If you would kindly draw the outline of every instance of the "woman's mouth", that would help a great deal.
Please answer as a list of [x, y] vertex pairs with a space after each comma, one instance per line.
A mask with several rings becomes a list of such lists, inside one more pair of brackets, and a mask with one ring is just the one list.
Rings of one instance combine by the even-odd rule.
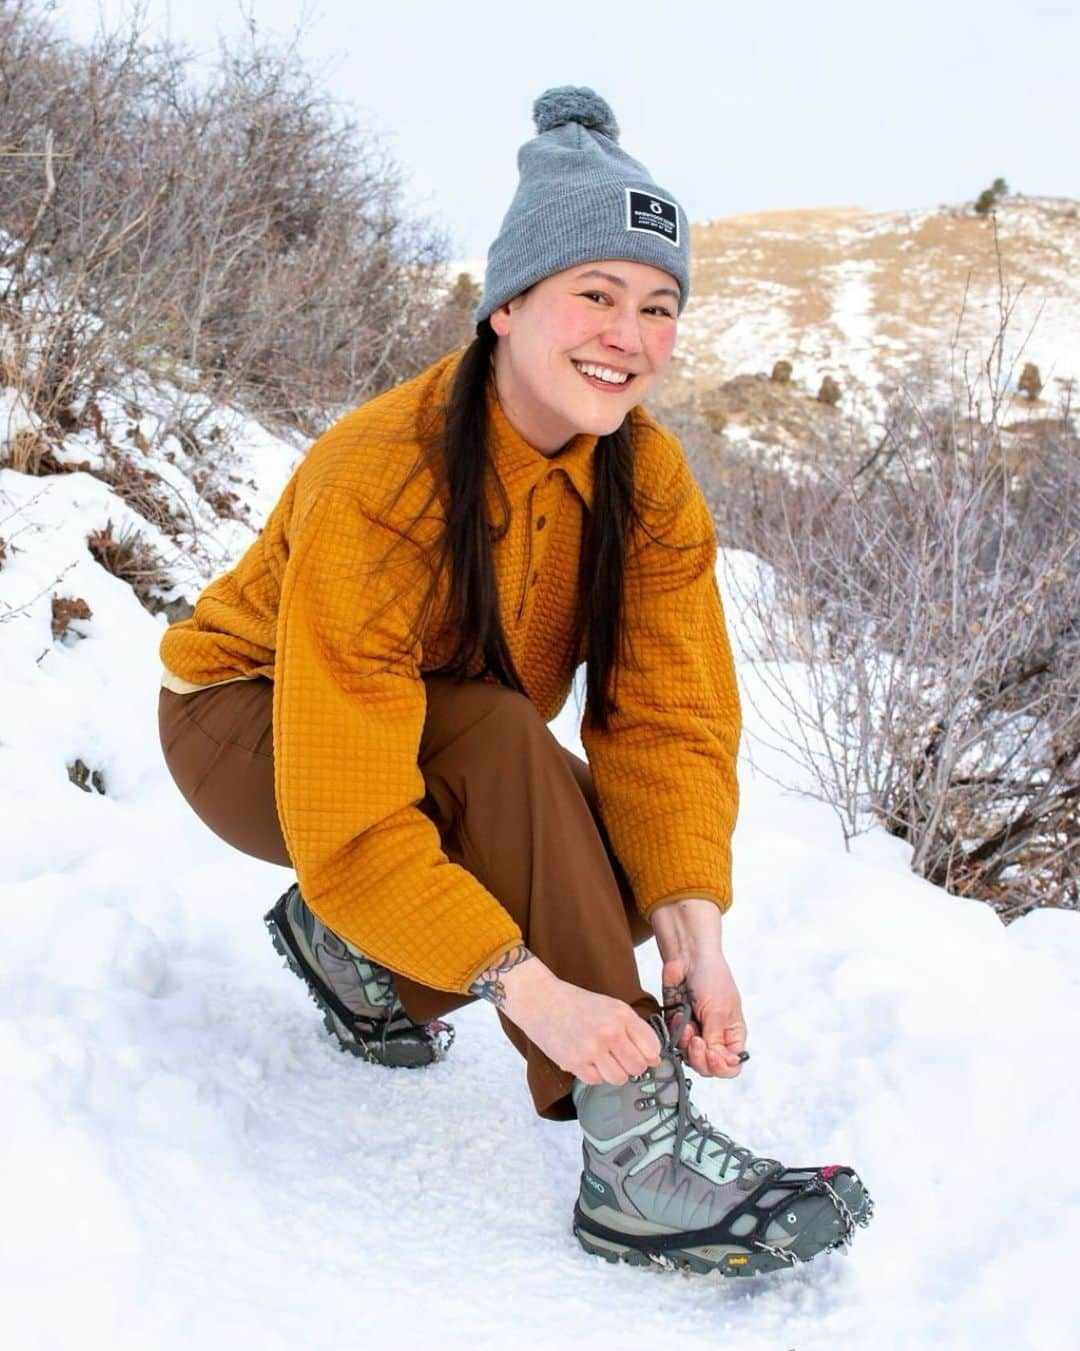
[[599, 363], [583, 362], [571, 359], [579, 374], [593, 387], [608, 393], [621, 392], [636, 378], [633, 373], [617, 370]]

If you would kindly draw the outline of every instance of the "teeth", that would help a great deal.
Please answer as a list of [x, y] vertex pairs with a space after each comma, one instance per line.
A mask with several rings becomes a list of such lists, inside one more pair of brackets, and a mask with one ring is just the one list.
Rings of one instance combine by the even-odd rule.
[[587, 363], [574, 362], [578, 369], [584, 373], [613, 384], [624, 384], [628, 378], [628, 373], [615, 371], [609, 368]]

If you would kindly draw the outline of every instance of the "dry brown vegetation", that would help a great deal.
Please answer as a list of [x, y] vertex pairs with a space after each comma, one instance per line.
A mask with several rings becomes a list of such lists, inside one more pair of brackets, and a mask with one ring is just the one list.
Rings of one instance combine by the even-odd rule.
[[69, 632], [78, 634], [78, 630], [72, 630], [71, 625], [73, 620], [86, 621], [92, 619], [92, 612], [86, 601], [82, 598], [53, 595], [51, 606], [52, 615], [51, 630], [53, 637], [62, 640], [68, 637]]
[[[442, 274], [447, 244], [439, 228], [404, 212], [401, 171], [378, 136], [348, 120], [291, 47], [272, 46], [253, 34], [223, 51], [207, 79], [195, 81], [184, 52], [147, 38], [137, 17], [83, 47], [63, 36], [40, 0], [10, 0], [0, 11], [0, 85], [4, 90], [0, 179], [0, 263], [7, 271], [0, 295], [3, 374], [41, 428], [60, 434], [92, 423], [94, 394], [137, 367], [181, 390], [195, 385], [251, 411], [269, 425], [315, 435], [330, 415], [410, 376], [467, 334], [470, 317], [462, 291], [447, 296]], [[34, 445], [20, 450], [21, 467], [41, 469], [47, 451]]]
[[[1079, 212], [1076, 202], [1011, 195], [990, 217], [980, 217], [964, 206], [925, 211], [870, 211], [853, 207], [760, 212], [693, 225], [693, 295], [680, 332], [682, 394], [731, 378], [753, 342], [764, 371], [777, 359], [787, 359], [812, 389], [830, 368], [832, 359], [859, 343], [872, 348], [877, 368], [903, 370], [929, 352], [942, 352], [952, 339], [959, 297], [970, 290], [959, 341], [974, 351], [992, 342], [999, 266], [1026, 289], [1024, 326], [1030, 323], [1043, 297], [1058, 332], [1068, 331], [1068, 302], [1074, 295]], [[858, 336], [846, 328], [843, 286], [853, 279], [857, 284]], [[1068, 354], [1044, 347], [1042, 355], [1053, 371], [1045, 381], [1050, 387]], [[858, 371], [868, 369], [865, 354]]]
[[153, 613], [163, 608], [162, 601], [153, 593], [169, 589], [170, 583], [168, 573], [164, 562], [138, 529], [127, 527], [115, 532], [111, 518], [103, 528], [91, 532], [87, 538], [87, 547], [98, 563], [108, 571], [129, 584], [142, 604]]
[[1080, 447], [1070, 406], [1015, 435], [1006, 421], [1012, 375], [1001, 363], [1010, 311], [1003, 302], [999, 339], [977, 379], [960, 379], [944, 403], [912, 382], [894, 400], [875, 444], [840, 440], [783, 470], [750, 457], [729, 462], [722, 484], [714, 484], [722, 543], [751, 551], [770, 567], [750, 586], [731, 578], [735, 601], [752, 619], [759, 647], [753, 675], [767, 698], [776, 745], [797, 762], [819, 796], [834, 807], [848, 839], [875, 818], [911, 845], [913, 869], [953, 892], [990, 901], [1005, 920], [1043, 904], [1080, 908]]

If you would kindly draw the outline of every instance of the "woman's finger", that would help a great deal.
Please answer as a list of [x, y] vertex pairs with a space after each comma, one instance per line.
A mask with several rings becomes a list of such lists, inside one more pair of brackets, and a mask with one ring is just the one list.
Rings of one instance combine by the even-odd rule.
[[601, 1052], [594, 1061], [597, 1069], [605, 1082], [619, 1086], [625, 1084], [630, 1076], [612, 1052]]
[[[676, 1044], [678, 1049], [685, 1050], [692, 1039], [700, 1033], [700, 1028], [695, 1018], [691, 1018], [684, 1029]], [[674, 1031], [674, 1025], [671, 1030]]]
[[721, 1048], [709, 1047], [706, 1052], [706, 1059], [710, 1069], [710, 1073], [719, 1077], [735, 1077], [741, 1072], [741, 1063], [737, 1056]]
[[660, 1042], [654, 1029], [642, 1019], [637, 1018], [628, 1035], [629, 1040], [635, 1052], [640, 1055], [644, 1063], [642, 1069], [658, 1065], [660, 1060]]
[[628, 1028], [625, 1037], [611, 1049], [611, 1054], [614, 1061], [623, 1071], [628, 1079], [636, 1077], [644, 1073], [649, 1066], [646, 1054], [637, 1046]]
[[700, 1035], [695, 1035], [691, 1040], [687, 1048], [686, 1056], [692, 1068], [700, 1074], [707, 1076], [710, 1072], [706, 1056], [706, 1045]]

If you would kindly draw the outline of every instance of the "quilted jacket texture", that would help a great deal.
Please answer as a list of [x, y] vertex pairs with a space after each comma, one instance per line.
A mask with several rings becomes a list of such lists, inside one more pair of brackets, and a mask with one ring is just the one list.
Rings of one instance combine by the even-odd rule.
[[[306, 900], [323, 921], [380, 963], [432, 987], [465, 992], [476, 975], [523, 939], [512, 917], [472, 873], [446, 858], [435, 826], [417, 806], [426, 791], [417, 758], [426, 705], [422, 673], [440, 667], [454, 647], [445, 619], [446, 579], [424, 618], [420, 641], [407, 641], [426, 587], [429, 556], [442, 523], [439, 499], [413, 524], [434, 483], [425, 470], [391, 507], [390, 501], [418, 459], [417, 417], [442, 407], [461, 352], [454, 352], [414, 379], [352, 410], [317, 439], [295, 471], [260, 532], [238, 563], [203, 590], [192, 617], [171, 626], [162, 638], [163, 683], [180, 691], [238, 678], [272, 677], [276, 803], [286, 843]], [[641, 915], [678, 898], [701, 895], [726, 909], [731, 901], [730, 845], [738, 798], [735, 764], [741, 714], [715, 571], [716, 529], [678, 441], [640, 407], [633, 410], [637, 478], [651, 498], [679, 509], [646, 513], [651, 531], [667, 544], [695, 544], [676, 551], [635, 532], [627, 559], [627, 620], [637, 664], [622, 663], [616, 691], [620, 709], [605, 734], [584, 722], [582, 736], [611, 843], [628, 875]], [[574, 640], [581, 535], [592, 501], [594, 436], [578, 436], [552, 458], [533, 449], [509, 424], [489, 385], [491, 456], [511, 506], [507, 531], [493, 483], [486, 495], [502, 617], [511, 654], [529, 697], [546, 721], [563, 707], [586, 644]]]

